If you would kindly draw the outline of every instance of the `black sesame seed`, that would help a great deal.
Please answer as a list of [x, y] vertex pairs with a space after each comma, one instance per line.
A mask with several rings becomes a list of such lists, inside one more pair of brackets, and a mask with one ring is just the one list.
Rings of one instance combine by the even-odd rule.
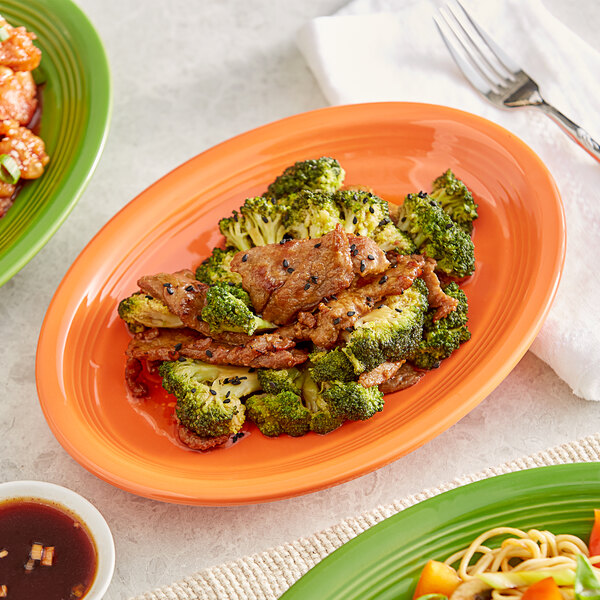
[[166, 288], [171, 287], [172, 284], [167, 282], [168, 283], [164, 283], [163, 286], [164, 287]]
[[182, 356], [177, 359], [180, 362], [185, 362], [186, 360], [186, 358]]
[[366, 264], [364, 260], [361, 260], [360, 267], [360, 272], [364, 272], [366, 268]]
[[378, 283], [381, 285], [383, 285], [388, 279], [387, 275], [383, 275], [385, 276], [382, 276]]
[[369, 207], [369, 212], [372, 214], [374, 214], [375, 211], [373, 207]]
[[356, 250], [356, 244], [352, 244], [350, 247], [351, 252], [352, 251]]
[[452, 228], [453, 224], [452, 222], [448, 222], [446, 225], [446, 229], [448, 229]]
[[243, 254], [242, 261], [242, 262], [246, 262], [248, 258], [248, 256], [246, 253], [244, 256]]
[[373, 260], [375, 260], [375, 257], [371, 254], [370, 253], [367, 257], [368, 259], [372, 261]]
[[368, 198], [364, 198], [363, 200], [363, 204], [366, 204], [368, 202]]
[[332, 300], [337, 300], [337, 296], [334, 294], [332, 294], [331, 297]]
[[239, 439], [240, 439], [245, 436], [244, 432], [240, 432], [237, 434], [238, 438]]
[[286, 243], [286, 239], [285, 238], [281, 240], [280, 240], [279, 244], [282, 245]]
[[282, 264], [284, 268], [288, 268], [289, 267], [289, 263], [287, 259], [284, 259]]
[[329, 303], [329, 299], [325, 297], [325, 299], [324, 297], [322, 301], [324, 304], [328, 304]]
[[213, 355], [213, 353], [209, 350], [207, 349], [205, 352], [205, 353], [208, 357], [212, 357]]
[[174, 349], [175, 351], [179, 351], [182, 347], [182, 343], [179, 343], [175, 345]]
[[150, 295], [146, 295], [146, 297], [145, 295], [146, 299], [151, 300], [154, 298]]
[[174, 294], [174, 290], [170, 287], [168, 287], [167, 289], [166, 287], [166, 291], [169, 295], [173, 295]]
[[430, 203], [430, 205], [434, 207], [437, 206], [435, 202], [435, 201], [432, 200], [428, 203]]
[[342, 318], [337, 318], [333, 320], [333, 324], [336, 325], [340, 323], [341, 319]]
[[304, 289], [306, 292], [309, 288], [310, 290], [311, 285], [310, 287], [310, 283], [306, 283], [304, 287]]
[[229, 398], [231, 393], [231, 392], [232, 391], [228, 390], [225, 396], [225, 398]]
[[355, 329], [351, 326], [349, 326], [344, 329], [348, 332], [351, 332]]
[[321, 243], [318, 243], [314, 245], [314, 248], [319, 248], [321, 247]]
[[354, 193], [353, 196], [352, 196], [355, 201], [358, 201], [359, 198], [358, 193]]
[[256, 368], [250, 367], [248, 370], [249, 373], [254, 373], [256, 370]]
[[223, 381], [223, 384], [229, 384], [230, 380], [229, 378], [225, 378]]
[[238, 380], [242, 381], [240, 380], [245, 380], [249, 378], [246, 376], [240, 376], [239, 375]]
[[353, 224], [357, 224], [358, 220], [356, 216], [354, 216], [353, 220]]
[[268, 223], [269, 221], [269, 219], [265, 216], [263, 214], [262, 219], [264, 223]]
[[395, 308], [395, 311], [399, 313], [402, 313], [403, 312], [402, 309], [398, 308]]
[[355, 249], [351, 252], [352, 256], [357, 256], [358, 252], [358, 249]]
[[427, 195], [424, 191], [420, 191], [417, 195], [421, 198], [425, 198]]
[[355, 315], [357, 313], [354, 311], [348, 311], [347, 314], [348, 317], [351, 317]]
[[406, 217], [402, 217], [401, 220], [402, 224], [403, 223], [405, 222], [407, 218]]
[[383, 304], [379, 304], [381, 305], [377, 306], [377, 309], [381, 309], [383, 306]]
[[318, 284], [318, 277], [316, 276], [311, 276], [311, 278], [312, 282], [316, 284], [317, 282]]
[[215, 390], [212, 389], [208, 390], [210, 391], [211, 395], [215, 395], [216, 397], [217, 393]]
[[230, 403], [231, 401], [230, 399], [226, 398], [223, 401], [224, 404]]
[[291, 267], [290, 266], [287, 270], [287, 272], [291, 274], [292, 273], [293, 273], [295, 269]]
[[366, 296], [366, 300], [368, 303], [372, 302], [372, 298], [370, 296]]

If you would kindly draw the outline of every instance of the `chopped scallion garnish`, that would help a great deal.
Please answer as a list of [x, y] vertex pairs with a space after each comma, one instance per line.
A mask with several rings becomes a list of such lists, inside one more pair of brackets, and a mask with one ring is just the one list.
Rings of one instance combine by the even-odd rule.
[[2, 26], [4, 27], [0, 27], [0, 42], [4, 42], [6, 40], [10, 37], [10, 35], [6, 27]]
[[7, 154], [0, 154], [0, 180], [6, 183], [12, 184], [16, 184], [19, 180], [21, 176], [21, 172], [17, 163], [13, 157]]

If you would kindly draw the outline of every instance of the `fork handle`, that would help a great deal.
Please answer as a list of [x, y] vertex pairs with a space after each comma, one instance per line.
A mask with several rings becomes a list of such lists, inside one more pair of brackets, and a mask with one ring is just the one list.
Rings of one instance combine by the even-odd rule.
[[600, 162], [600, 144], [594, 140], [590, 134], [584, 129], [575, 123], [551, 105], [544, 101], [535, 105], [549, 116], [576, 142], [593, 157]]

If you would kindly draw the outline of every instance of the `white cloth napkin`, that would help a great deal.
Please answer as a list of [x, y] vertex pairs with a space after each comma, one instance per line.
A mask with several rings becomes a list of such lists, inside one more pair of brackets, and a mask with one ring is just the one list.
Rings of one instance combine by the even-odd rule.
[[[502, 110], [492, 105], [472, 88], [455, 65], [435, 27], [433, 17], [440, 3], [430, 0], [355, 0], [334, 16], [318, 18], [307, 24], [299, 33], [297, 42], [328, 100], [334, 105], [375, 101], [413, 101], [447, 105], [480, 115], [505, 127], [523, 139], [544, 161], [555, 178], [565, 205], [567, 228], [567, 252], [564, 271], [555, 302], [545, 323], [531, 349], [566, 381], [577, 395], [590, 400], [600, 400], [600, 210], [600, 164], [573, 142], [547, 117], [534, 109]], [[547, 11], [539, 0], [465, 0], [464, 6], [483, 27], [538, 83], [546, 99], [600, 141], [600, 55]]]

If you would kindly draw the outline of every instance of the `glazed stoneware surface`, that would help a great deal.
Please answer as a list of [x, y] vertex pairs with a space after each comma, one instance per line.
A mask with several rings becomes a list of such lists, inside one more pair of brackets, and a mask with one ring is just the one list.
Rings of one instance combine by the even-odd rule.
[[282, 596], [282, 600], [297, 600], [316, 596], [321, 600], [409, 600], [412, 596], [420, 571], [429, 559], [442, 560], [466, 546], [485, 530], [500, 526], [510, 526], [526, 530], [534, 528], [558, 534], [569, 533], [580, 536], [586, 543], [593, 523], [594, 510], [600, 504], [600, 462], [543, 467], [499, 476], [452, 490], [410, 508], [384, 521], [343, 546], [316, 566]]
[[[58, 440], [77, 461], [106, 481], [140, 495], [178, 503], [220, 505], [263, 502], [302, 494], [346, 481], [377, 468], [417, 448], [456, 422], [496, 387], [526, 351], [542, 323], [558, 283], [564, 255], [564, 226], [561, 202], [553, 180], [537, 156], [514, 135], [481, 118], [452, 109], [422, 104], [384, 103], [328, 108], [288, 118], [238, 136], [200, 155], [157, 182], [117, 214], [86, 247], [64, 278], [46, 314], [38, 347], [36, 373], [38, 390], [44, 415]], [[415, 387], [387, 397], [384, 411], [367, 422], [348, 423], [328, 436], [267, 439], [254, 429], [232, 448], [201, 454], [187, 450], [175, 442], [172, 402], [157, 387], [151, 400], [140, 402], [128, 397], [124, 381], [125, 351], [130, 336], [115, 312], [119, 300], [136, 290], [136, 280], [144, 274], [196, 266], [221, 239], [216, 223], [249, 196], [260, 193], [277, 174], [294, 161], [324, 155], [336, 157], [347, 171], [347, 184], [365, 184], [390, 202], [400, 202], [406, 193], [430, 187], [432, 179], [449, 166], [468, 183], [481, 209], [475, 229], [476, 274], [463, 285], [470, 302], [471, 340]]]
[[39, 134], [45, 142], [50, 161], [43, 176], [24, 185], [14, 204], [0, 221], [0, 285], [6, 282], [36, 254], [57, 230], [77, 202], [97, 164], [107, 135], [111, 104], [111, 94], [109, 68], [102, 44], [95, 30], [80, 9], [68, 0], [0, 0], [0, 12], [13, 26], [24, 26], [37, 36], [36, 45], [42, 49], [42, 61], [36, 73], [40, 83], [42, 114]]

